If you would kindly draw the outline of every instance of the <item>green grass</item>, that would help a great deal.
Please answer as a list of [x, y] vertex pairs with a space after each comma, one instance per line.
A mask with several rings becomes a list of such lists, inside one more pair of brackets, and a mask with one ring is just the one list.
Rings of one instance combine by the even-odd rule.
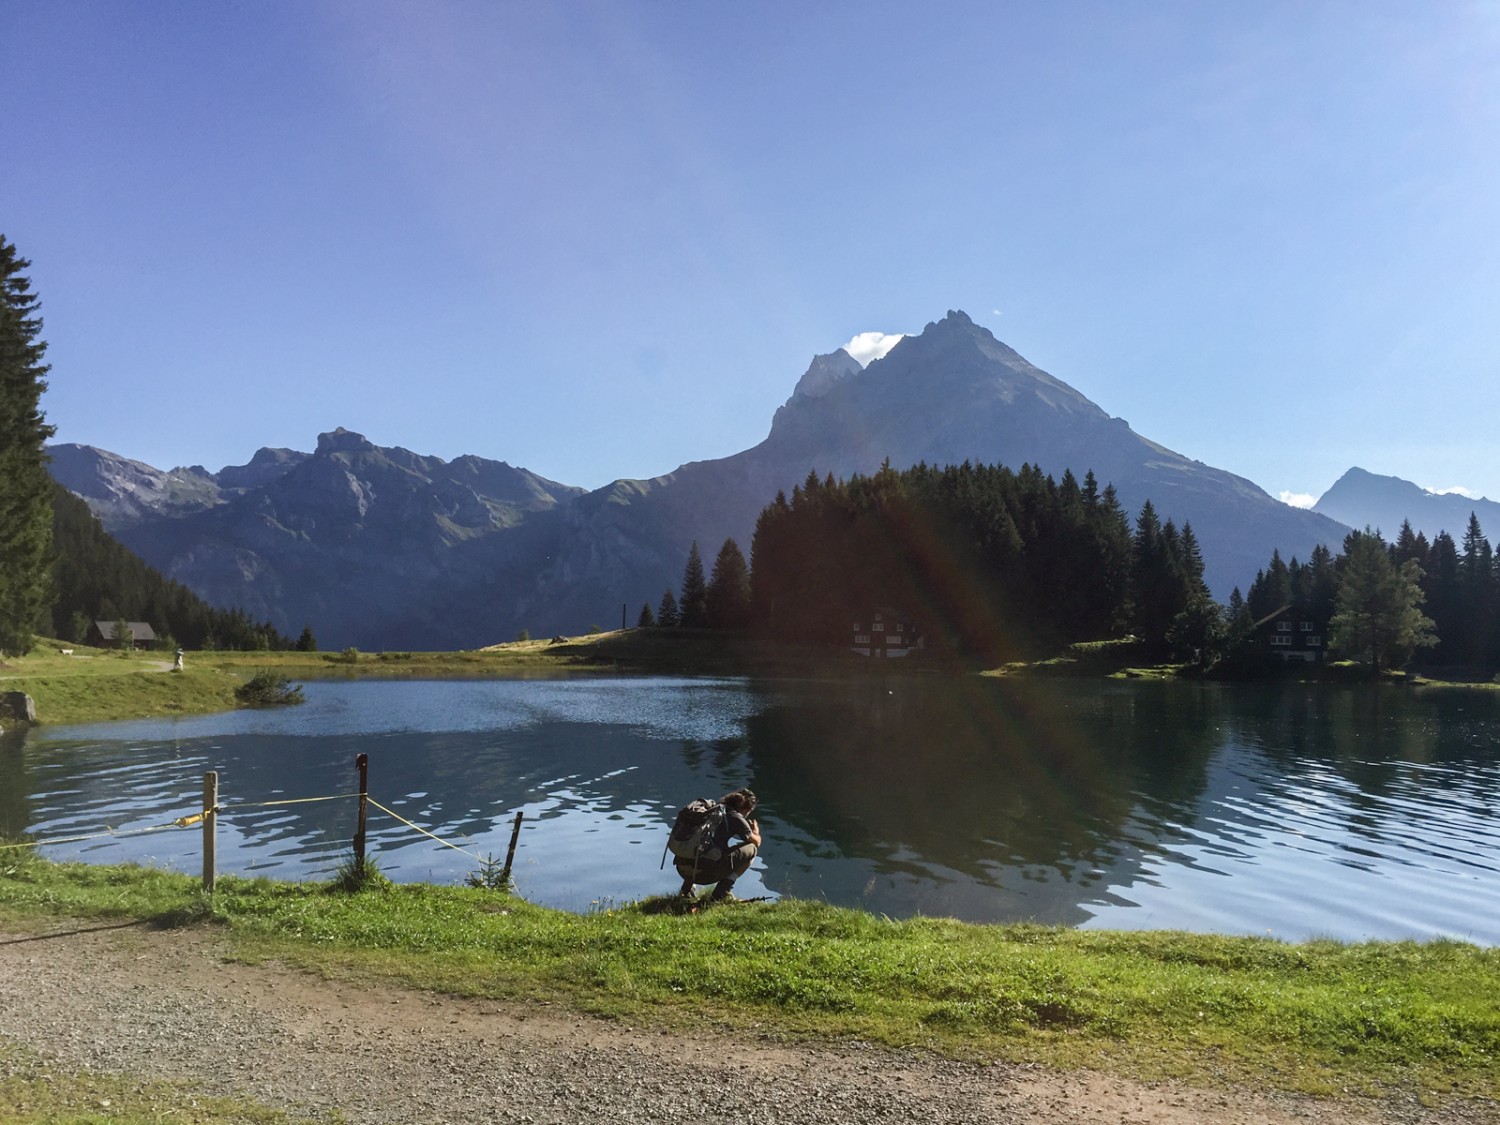
[[1459, 943], [1288, 944], [1259, 938], [973, 925], [938, 919], [892, 920], [809, 902], [707, 906], [692, 914], [670, 897], [577, 916], [478, 888], [394, 885], [352, 896], [323, 886], [225, 878], [209, 901], [188, 877], [135, 868], [45, 864], [22, 851], [0, 856], [0, 918], [14, 927], [57, 916], [155, 919], [161, 925], [213, 920], [226, 928], [242, 958], [273, 958], [320, 973], [468, 996], [549, 1001], [611, 1018], [676, 1027], [724, 1023], [782, 1037], [853, 1037], [893, 1045], [915, 1045], [962, 1057], [1006, 1059], [1113, 1070], [1139, 1077], [1241, 1082], [1316, 1093], [1415, 1091], [1430, 1099], [1461, 1095], [1500, 1096], [1500, 952]]
[[295, 1117], [246, 1100], [207, 1096], [194, 1083], [147, 1081], [114, 1075], [76, 1073], [40, 1060], [25, 1049], [0, 1039], [0, 1125], [157, 1125], [163, 1121], [181, 1125], [284, 1125], [311, 1120], [333, 1124], [343, 1116]]
[[[243, 680], [242, 675], [190, 659], [183, 672], [170, 672], [172, 654], [143, 651], [129, 654], [43, 640], [27, 657], [7, 659], [0, 667], [0, 690], [23, 691], [34, 698], [39, 721], [54, 724], [206, 713], [234, 708], [233, 691]], [[63, 647], [73, 649], [70, 657], [60, 654]]]

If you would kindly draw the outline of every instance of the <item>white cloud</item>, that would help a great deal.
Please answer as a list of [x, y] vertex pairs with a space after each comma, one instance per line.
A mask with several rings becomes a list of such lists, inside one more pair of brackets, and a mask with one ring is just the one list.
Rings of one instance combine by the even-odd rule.
[[1470, 499], [1483, 499], [1482, 495], [1477, 491], [1461, 486], [1453, 486], [1442, 488], [1427, 488], [1426, 491], [1439, 495], [1457, 494]]
[[889, 334], [871, 331], [858, 334], [844, 345], [844, 350], [863, 366], [867, 366], [869, 362], [881, 358], [903, 338], [904, 334]]
[[1281, 501], [1293, 507], [1306, 509], [1312, 507], [1319, 498], [1314, 495], [1283, 490], [1279, 493]]

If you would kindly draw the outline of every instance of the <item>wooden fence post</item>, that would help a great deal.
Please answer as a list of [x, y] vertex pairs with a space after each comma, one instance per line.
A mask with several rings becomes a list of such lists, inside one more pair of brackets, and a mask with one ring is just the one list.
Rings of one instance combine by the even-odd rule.
[[516, 815], [502, 874], [502, 885], [508, 886], [515, 852], [525, 810], [518, 810]]
[[360, 752], [355, 759], [359, 775], [359, 795], [356, 831], [353, 842], [355, 857], [355, 877], [362, 882], [365, 872], [366, 834], [368, 794], [368, 755]]
[[216, 880], [216, 827], [218, 796], [218, 780], [216, 771], [209, 771], [204, 774], [203, 789], [203, 865], [202, 880], [203, 890], [210, 895], [214, 892]]

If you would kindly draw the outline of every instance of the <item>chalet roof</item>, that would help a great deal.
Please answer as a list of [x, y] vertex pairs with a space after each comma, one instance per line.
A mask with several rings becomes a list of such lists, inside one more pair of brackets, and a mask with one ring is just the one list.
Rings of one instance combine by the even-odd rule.
[[1256, 629], [1280, 616], [1293, 608], [1293, 603], [1286, 603], [1260, 619], [1252, 623], [1251, 628]]
[[[131, 639], [136, 642], [147, 641], [155, 641], [157, 637], [151, 625], [145, 622], [128, 622], [124, 622], [131, 633]], [[114, 639], [114, 632], [118, 621], [95, 620], [94, 625], [100, 635], [107, 639]]]

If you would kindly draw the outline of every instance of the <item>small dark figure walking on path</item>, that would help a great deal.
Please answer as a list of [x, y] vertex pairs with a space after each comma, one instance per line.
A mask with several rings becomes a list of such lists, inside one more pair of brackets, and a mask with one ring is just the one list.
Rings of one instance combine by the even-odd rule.
[[684, 897], [692, 897], [696, 885], [716, 884], [710, 900], [721, 901], [733, 898], [732, 889], [735, 882], [746, 871], [757, 854], [762, 841], [757, 821], [751, 818], [757, 804], [756, 796], [748, 789], [740, 789], [725, 795], [720, 802], [726, 811], [702, 855], [696, 859], [677, 858], [673, 864], [684, 881], [680, 894]]

